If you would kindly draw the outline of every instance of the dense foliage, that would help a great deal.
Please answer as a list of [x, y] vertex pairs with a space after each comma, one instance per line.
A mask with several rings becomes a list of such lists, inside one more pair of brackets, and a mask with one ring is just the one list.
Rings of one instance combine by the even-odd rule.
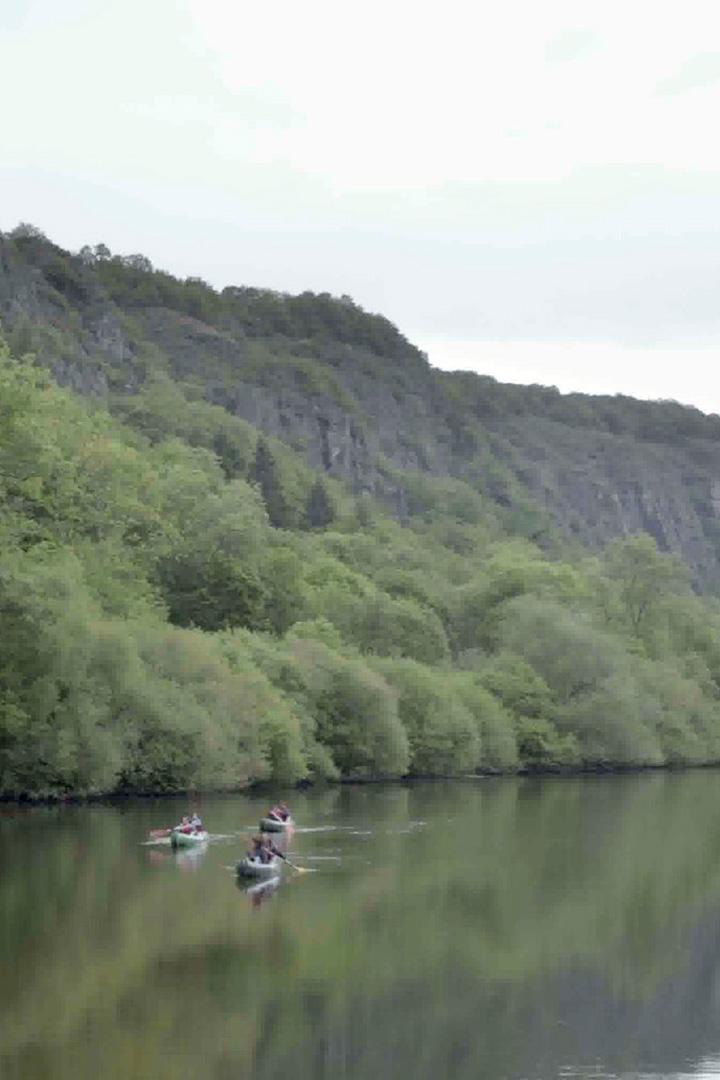
[[2, 343], [0, 366], [0, 792], [6, 796], [239, 786], [252, 780], [452, 774], [525, 766], [593, 766], [698, 762], [720, 759], [720, 612], [716, 603], [693, 595], [682, 566], [644, 534], [613, 542], [602, 557], [554, 558], [512, 532], [493, 501], [453, 481], [417, 480], [415, 513], [400, 525], [369, 498], [357, 500], [337, 481], [321, 481], [291, 451], [164, 378], [117, 404], [115, 416], [60, 389], [31, 357], [19, 359]]

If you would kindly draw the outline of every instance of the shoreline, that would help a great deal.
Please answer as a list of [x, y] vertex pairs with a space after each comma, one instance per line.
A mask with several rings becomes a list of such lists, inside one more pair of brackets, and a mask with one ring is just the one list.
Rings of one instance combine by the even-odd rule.
[[175, 791], [111, 791], [102, 793], [53, 795], [0, 795], [0, 806], [30, 808], [108, 804], [120, 804], [130, 799], [159, 800], [187, 800], [198, 796], [227, 797], [273, 790], [301, 791], [324, 787], [363, 786], [385, 784], [401, 784], [480, 781], [492, 779], [567, 778], [592, 778], [647, 773], [675, 773], [720, 768], [720, 760], [700, 763], [643, 764], [597, 764], [581, 766], [526, 765], [511, 770], [489, 769], [471, 773], [444, 775], [427, 775], [348, 777], [332, 780], [300, 781], [292, 785], [269, 781], [250, 782], [234, 788], [191, 788]]

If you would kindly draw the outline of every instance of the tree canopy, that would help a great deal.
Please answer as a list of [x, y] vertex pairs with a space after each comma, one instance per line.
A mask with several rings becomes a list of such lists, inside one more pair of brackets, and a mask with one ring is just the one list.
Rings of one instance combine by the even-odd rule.
[[[693, 593], [685, 567], [645, 533], [614, 540], [600, 555], [561, 545], [540, 547], [529, 537], [539, 522], [501, 471], [487, 473], [494, 494], [456, 480], [417, 474], [407, 481], [403, 521], [392, 520], [382, 502], [308, 466], [298, 454], [217, 405], [200, 400], [193, 387], [158, 372], [134, 392], [89, 402], [59, 388], [35, 358], [17, 354], [23, 339], [0, 347], [0, 796], [37, 796], [116, 791], [172, 791], [194, 786], [234, 787], [257, 780], [455, 774], [477, 771], [717, 761], [720, 750], [720, 606]], [[224, 298], [195, 280], [182, 285], [189, 306], [233, 304], [299, 319], [317, 332], [319, 315], [353, 324], [353, 306], [236, 293]], [[171, 288], [140, 259], [119, 262], [99, 247], [67, 267], [57, 255], [56, 278], [66, 288], [89, 289], [83, 265], [102, 266], [108, 288]], [[14, 243], [35, 246], [50, 260], [46, 242], [31, 231], [20, 231]]]

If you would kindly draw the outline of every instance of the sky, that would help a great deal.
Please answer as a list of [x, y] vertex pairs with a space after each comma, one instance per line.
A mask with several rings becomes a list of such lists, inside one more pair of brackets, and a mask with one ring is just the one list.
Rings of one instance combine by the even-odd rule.
[[716, 0], [491, 0], [344, 0], [275, 0], [273, 4], [224, 0], [0, 0], [0, 230], [28, 220], [69, 250], [103, 241], [116, 253], [143, 252], [160, 268], [212, 282], [349, 294], [366, 309], [386, 315], [441, 368], [472, 368], [504, 381], [541, 383], [565, 390], [670, 398], [720, 413], [720, 138], [720, 6]]

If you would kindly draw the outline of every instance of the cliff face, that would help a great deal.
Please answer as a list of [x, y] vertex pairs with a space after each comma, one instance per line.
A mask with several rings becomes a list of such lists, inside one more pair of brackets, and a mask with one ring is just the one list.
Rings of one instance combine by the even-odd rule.
[[462, 479], [508, 510], [519, 492], [551, 516], [563, 536], [594, 549], [614, 537], [644, 530], [652, 534], [662, 549], [682, 555], [705, 590], [720, 590], [720, 420], [670, 403], [642, 403], [627, 399], [561, 395], [549, 388], [504, 386], [484, 377], [437, 372], [386, 320], [364, 314], [348, 300], [306, 295], [290, 299], [257, 290], [230, 289], [218, 294], [198, 282], [181, 283], [152, 271], [143, 261], [70, 256], [39, 236], [0, 236], [0, 320], [16, 352], [34, 351], [60, 382], [81, 393], [101, 396], [136, 393], [146, 380], [161, 373], [290, 445], [314, 467], [386, 500], [401, 515], [408, 511], [403, 474], [423, 473]]
[[[498, 460], [504, 462], [540, 507], [547, 511], [565, 536], [595, 550], [614, 537], [645, 531], [653, 535], [661, 550], [679, 553], [692, 568], [705, 589], [720, 587], [720, 440], [688, 440], [681, 446], [655, 443], [591, 429], [576, 428], [538, 416], [478, 421]], [[361, 419], [329, 399], [312, 399], [296, 390], [262, 388], [240, 380], [231, 399], [223, 401], [233, 412], [302, 451], [311, 465], [352, 481], [355, 487], [385, 498], [391, 493], [386, 477], [376, 466], [381, 457], [401, 471], [418, 470], [464, 478], [473, 474], [473, 458], [453, 448], [453, 437], [442, 417], [432, 412], [432, 398], [409, 394], [397, 400], [382, 393], [382, 387], [370, 384], [358, 393]], [[399, 508], [403, 505], [402, 496], [396, 493]]]
[[531, 493], [560, 524], [565, 534], [594, 549], [612, 537], [646, 531], [653, 536], [662, 550], [676, 552], [690, 564], [705, 587], [715, 588], [720, 580], [718, 565], [720, 533], [720, 440], [686, 439], [682, 445], [662, 444], [589, 429], [579, 429], [537, 417], [499, 423], [515, 469]]

